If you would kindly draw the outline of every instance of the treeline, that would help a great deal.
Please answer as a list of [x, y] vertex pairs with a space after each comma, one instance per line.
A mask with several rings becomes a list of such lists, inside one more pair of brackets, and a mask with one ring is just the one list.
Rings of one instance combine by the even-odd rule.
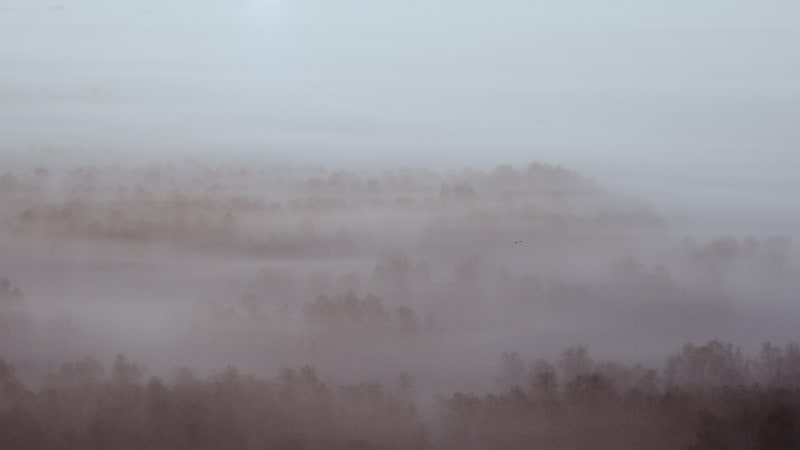
[[168, 379], [147, 375], [144, 367], [118, 355], [109, 369], [90, 357], [67, 363], [49, 373], [35, 390], [19, 380], [14, 365], [0, 360], [0, 448], [192, 448], [399, 449], [566, 448], [709, 449], [738, 448], [787, 449], [800, 447], [800, 346], [793, 343], [782, 348], [766, 343], [755, 358], [747, 358], [734, 346], [713, 340], [703, 345], [688, 344], [667, 359], [662, 370], [613, 362], [595, 362], [582, 345], [566, 349], [555, 363], [544, 360], [525, 362], [517, 352], [503, 353], [497, 381], [502, 386], [498, 392], [483, 395], [459, 392], [438, 396], [426, 414], [412, 376], [401, 372], [390, 387], [375, 381], [343, 385], [321, 377], [312, 367], [282, 369], [273, 380], [243, 374], [232, 368], [202, 378], [189, 369], [179, 369]]
[[334, 336], [351, 337], [393, 337], [412, 336], [424, 331], [431, 331], [432, 318], [426, 317], [426, 323], [421, 323], [417, 313], [412, 307], [406, 305], [390, 308], [385, 305], [383, 298], [370, 294], [361, 297], [350, 291], [345, 294], [318, 296], [316, 300], [304, 303], [302, 307], [302, 317], [292, 317], [285, 303], [270, 309], [263, 300], [252, 294], [245, 294], [237, 302], [223, 303], [213, 301], [195, 303], [192, 315], [203, 332], [229, 330], [244, 335], [253, 334], [267, 336], [272, 332], [291, 334], [291, 325], [304, 325], [298, 329], [301, 334], [295, 336], [320, 335], [330, 338]]
[[[42, 168], [0, 173], [0, 203], [4, 211], [0, 218], [0, 227], [17, 235], [134, 244], [155, 242], [202, 249], [222, 249], [252, 255], [344, 254], [352, 252], [353, 236], [364, 236], [365, 225], [353, 226], [359, 216], [383, 218], [385, 214], [405, 215], [412, 219], [463, 216], [459, 223], [471, 223], [484, 228], [479, 216], [491, 217], [493, 221], [509, 222], [492, 231], [498, 233], [535, 221], [549, 231], [554, 220], [581, 223], [582, 215], [564, 216], [565, 204], [586, 203], [605, 212], [589, 220], [598, 224], [630, 219], [625, 214], [650, 217], [622, 201], [599, 191], [594, 183], [560, 167], [535, 163], [521, 169], [501, 165], [493, 171], [468, 170], [443, 174], [417, 169], [352, 172], [314, 167], [215, 167], [189, 161], [182, 164], [167, 164], [142, 167], [108, 167]], [[408, 222], [403, 228], [415, 231], [418, 226]], [[337, 221], [345, 216], [348, 227]]]
[[615, 449], [624, 448], [647, 449], [791, 449], [800, 447], [800, 390], [762, 385], [708, 386], [698, 391], [688, 391], [676, 386], [649, 395], [635, 388], [619, 392], [609, 380], [598, 374], [586, 374], [567, 383], [562, 391], [546, 396], [516, 388], [500, 393], [482, 396], [460, 393], [441, 398], [438, 403], [438, 410], [443, 429], [442, 448], [463, 449], [501, 448], [510, 449], [543, 448], [574, 449]]
[[241, 374], [232, 368], [202, 379], [188, 369], [179, 369], [169, 382], [154, 376], [146, 378], [144, 368], [118, 355], [109, 372], [99, 361], [89, 358], [65, 364], [57, 371], [49, 375], [39, 390], [29, 390], [17, 379], [14, 366], [0, 360], [0, 448], [7, 449], [156, 449], [238, 449], [242, 448], [309, 449], [341, 449], [376, 448], [401, 449], [430, 447], [429, 435], [407, 394], [408, 387], [400, 382], [395, 389], [371, 382], [348, 385], [338, 385], [321, 379], [313, 368], [283, 369], [275, 380], [268, 380]]
[[800, 447], [800, 346], [793, 342], [782, 349], [766, 342], [756, 358], [746, 358], [738, 348], [714, 340], [702, 345], [688, 344], [667, 359], [661, 371], [638, 364], [628, 365], [615, 362], [594, 362], [583, 345], [572, 347], [562, 353], [556, 365], [544, 360], [533, 360], [528, 364], [515, 352], [503, 353], [497, 381], [504, 387], [500, 392], [483, 395], [459, 392], [437, 398], [436, 405], [441, 422], [443, 447], [456, 449], [519, 448], [756, 449], [787, 449]]
[[314, 302], [306, 303], [303, 308], [305, 319], [317, 325], [332, 331], [341, 330], [372, 332], [413, 334], [419, 332], [420, 324], [416, 313], [411, 307], [404, 305], [399, 307], [392, 311], [385, 307], [381, 298], [370, 294], [361, 299], [351, 291], [344, 295], [328, 296], [319, 296]]

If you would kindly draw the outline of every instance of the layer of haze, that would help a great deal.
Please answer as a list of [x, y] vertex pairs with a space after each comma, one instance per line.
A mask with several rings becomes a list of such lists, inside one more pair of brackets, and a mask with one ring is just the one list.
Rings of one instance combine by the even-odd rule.
[[[789, 0], [674, 2], [659, 5], [620, 0], [609, 2], [437, 1], [372, 2], [364, 1], [264, 0], [135, 2], [8, 0], [0, 2], [0, 143], [4, 150], [39, 146], [108, 148], [140, 154], [239, 154], [327, 163], [347, 161], [359, 164], [492, 165], [501, 161], [522, 164], [534, 159], [561, 164], [603, 178], [611, 188], [635, 189], [656, 199], [673, 214], [676, 196], [703, 200], [682, 206], [701, 212], [712, 202], [727, 215], [741, 219], [758, 211], [736, 212], [728, 206], [731, 193], [770, 202], [783, 191], [792, 189], [800, 136], [800, 65], [796, 56], [800, 7]], [[798, 202], [767, 207], [800, 210]], [[758, 224], [776, 226], [764, 216]], [[800, 227], [797, 215], [788, 229]]]
[[[224, 448], [332, 448], [689, 448], [726, 448], [714, 442], [780, 442], [763, 448], [796, 448], [800, 438], [800, 377], [798, 252], [791, 238], [753, 227], [745, 234], [669, 221], [645, 202], [616, 194], [581, 174], [547, 164], [442, 171], [408, 168], [342, 170], [313, 165], [212, 163], [195, 159], [136, 164], [106, 155], [56, 149], [27, 152], [0, 173], [0, 426], [0, 448], [51, 448], [66, 438], [69, 448]], [[425, 445], [396, 439], [424, 438]]]
[[[269, 380], [285, 367], [315, 366], [330, 382], [303, 368], [305, 382], [324, 389], [372, 380], [412, 391], [425, 419], [437, 416], [430, 399], [463, 390], [483, 393], [526, 385], [534, 399], [541, 380], [560, 403], [581, 405], [582, 382], [601, 394], [611, 385], [610, 411], [641, 381], [648, 381], [647, 395], [670, 398], [673, 387], [690, 388], [699, 379], [703, 388], [760, 383], [777, 388], [800, 386], [798, 275], [800, 131], [800, 63], [796, 57], [800, 18], [795, 1], [675, 1], [656, 6], [633, 1], [462, 1], [264, 0], [135, 2], [0, 0], [0, 392], [0, 425], [56, 417], [46, 394], [22, 394], [17, 379], [45, 393], [79, 369], [101, 369], [121, 353], [147, 367], [147, 375], [166, 377], [180, 365], [204, 375], [229, 365]], [[144, 369], [118, 357], [110, 376], [141, 387]], [[682, 413], [681, 443], [707, 442], [693, 413]], [[443, 448], [468, 448], [455, 431], [451, 441], [435, 419], [425, 421]], [[797, 400], [788, 407], [792, 441], [800, 442]], [[95, 448], [118, 448], [85, 421], [75, 428], [101, 439]], [[0, 446], [22, 449], [29, 440], [0, 434]], [[516, 447], [489, 439], [468, 442], [473, 448]], [[591, 429], [592, 417], [576, 429], [567, 407], [564, 430]], [[668, 440], [651, 446], [608, 444], [607, 448], [671, 448]], [[293, 386], [298, 375], [289, 370], [273, 386]], [[173, 395], [195, 375], [174, 381]], [[327, 421], [313, 419], [313, 428], [325, 431]], [[768, 340], [787, 347], [758, 346]]]

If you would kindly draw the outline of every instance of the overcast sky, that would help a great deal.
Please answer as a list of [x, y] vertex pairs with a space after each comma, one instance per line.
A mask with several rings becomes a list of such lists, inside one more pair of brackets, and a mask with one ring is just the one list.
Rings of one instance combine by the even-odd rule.
[[636, 177], [658, 183], [692, 182], [742, 186], [791, 184], [800, 161], [800, 3], [795, 0], [673, 0], [668, 2], [572, 0], [519, 1], [429, 0], [240, 0], [218, 1], [0, 0], [0, 144], [3, 149], [43, 146], [106, 148], [155, 154], [257, 154], [273, 158], [323, 162], [382, 163], [457, 167], [537, 160], [562, 164], [602, 178]]

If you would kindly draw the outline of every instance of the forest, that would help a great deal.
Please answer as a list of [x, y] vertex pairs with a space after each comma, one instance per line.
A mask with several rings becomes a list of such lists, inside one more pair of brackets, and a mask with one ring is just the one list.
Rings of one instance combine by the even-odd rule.
[[612, 191], [587, 175], [548, 163], [443, 170], [409, 167], [327, 167], [319, 165], [217, 162], [192, 159], [126, 162], [68, 150], [45, 149], [8, 159], [0, 170], [0, 448], [92, 448], [469, 449], [501, 448], [780, 449], [800, 447], [800, 340], [796, 323], [800, 285], [793, 237], [760, 228], [731, 233], [676, 220], [634, 193]]

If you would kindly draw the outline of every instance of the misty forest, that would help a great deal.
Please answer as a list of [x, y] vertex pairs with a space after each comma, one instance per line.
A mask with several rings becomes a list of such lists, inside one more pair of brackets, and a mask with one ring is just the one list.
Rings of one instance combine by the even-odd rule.
[[569, 0], [0, 0], [0, 450], [650, 450], [800, 450], [800, 1], [796, 0]]
[[800, 349], [797, 331], [799, 281], [791, 238], [772, 234], [717, 234], [665, 218], [643, 198], [609, 190], [588, 175], [545, 163], [436, 171], [418, 168], [333, 169], [315, 165], [223, 164], [192, 159], [124, 164], [75, 151], [47, 149], [16, 155], [0, 175], [0, 448], [145, 448], [418, 449], [609, 448], [771, 449], [800, 447]]

